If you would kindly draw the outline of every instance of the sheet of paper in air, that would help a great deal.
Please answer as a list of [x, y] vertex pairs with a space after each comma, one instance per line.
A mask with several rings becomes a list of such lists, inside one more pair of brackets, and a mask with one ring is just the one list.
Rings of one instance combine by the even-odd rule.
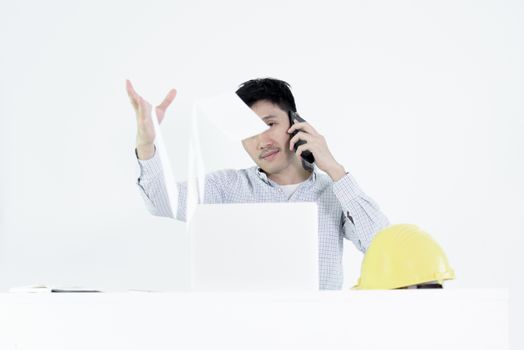
[[206, 174], [217, 170], [242, 168], [254, 165], [243, 147], [241, 141], [252, 136], [262, 133], [267, 129], [267, 125], [233, 92], [228, 92], [209, 98], [196, 100], [194, 104], [191, 127], [188, 168], [187, 223], [191, 221], [192, 215], [197, 204], [205, 202], [205, 182]]
[[178, 208], [178, 192], [176, 186], [176, 180], [173, 174], [170, 161], [168, 155], [156, 114], [154, 106], [151, 113], [155, 132], [155, 146], [162, 165], [164, 178], [165, 183], [169, 202], [173, 217], [176, 217], [177, 212]]
[[189, 141], [188, 160], [188, 172], [186, 204], [186, 221], [188, 225], [188, 230], [195, 210], [198, 203], [204, 203], [205, 172], [200, 145], [200, 140], [198, 122], [198, 115], [196, 105], [195, 103], [193, 107], [191, 127], [191, 132]]
[[261, 133], [267, 129], [267, 125], [241, 100], [235, 92], [228, 92], [209, 98], [198, 100], [196, 109], [199, 117], [208, 119], [213, 124], [231, 140], [238, 141], [238, 142]]

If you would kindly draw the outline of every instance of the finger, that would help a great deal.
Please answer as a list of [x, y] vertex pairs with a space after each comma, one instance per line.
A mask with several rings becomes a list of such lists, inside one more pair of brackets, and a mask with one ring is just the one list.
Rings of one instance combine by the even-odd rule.
[[138, 108], [139, 95], [137, 94], [129, 80], [126, 80], [126, 90], [129, 97], [132, 103], [135, 108]]
[[305, 151], [309, 151], [313, 154], [309, 143], [305, 143], [297, 148], [296, 155], [299, 155], [297, 156], [301, 157], [303, 152]]
[[167, 109], [167, 108], [172, 102], [176, 96], [177, 94], [177, 90], [175, 89], [171, 89], [166, 96], [162, 103], [156, 107], [164, 111]]
[[155, 110], [155, 114], [157, 118], [159, 124], [162, 123], [163, 120], [165, 116], [165, 110], [163, 110], [158, 106], [153, 110]]
[[294, 150], [294, 146], [298, 141], [303, 140], [311, 143], [312, 139], [312, 136], [303, 132], [299, 131], [290, 141], [290, 150]]
[[302, 130], [312, 135], [319, 135], [319, 133], [314, 129], [312, 125], [307, 122], [303, 122], [299, 123], [302, 128]]
[[288, 133], [292, 133], [293, 131], [298, 130], [304, 131], [312, 135], [319, 135], [318, 133], [309, 123], [305, 122], [295, 122], [288, 131]]
[[130, 80], [126, 80], [126, 89], [128, 93], [128, 95], [132, 98], [136, 100], [138, 100], [139, 95], [138, 95], [133, 86]]

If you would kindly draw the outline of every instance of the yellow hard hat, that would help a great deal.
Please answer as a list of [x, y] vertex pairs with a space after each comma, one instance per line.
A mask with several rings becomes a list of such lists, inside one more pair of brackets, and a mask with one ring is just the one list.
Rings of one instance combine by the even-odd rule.
[[395, 289], [435, 281], [441, 284], [444, 280], [455, 279], [455, 272], [450, 266], [443, 250], [431, 236], [415, 225], [405, 224], [397, 224], [389, 227], [377, 233], [367, 250], [361, 266], [361, 275], [354, 289]]

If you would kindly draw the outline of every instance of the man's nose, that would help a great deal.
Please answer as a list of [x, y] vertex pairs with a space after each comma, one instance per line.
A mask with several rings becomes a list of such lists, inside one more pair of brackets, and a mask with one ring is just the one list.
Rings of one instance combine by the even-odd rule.
[[263, 149], [272, 147], [274, 145], [274, 141], [273, 140], [270, 136], [270, 133], [267, 131], [259, 135], [258, 141], [258, 145], [259, 149]]

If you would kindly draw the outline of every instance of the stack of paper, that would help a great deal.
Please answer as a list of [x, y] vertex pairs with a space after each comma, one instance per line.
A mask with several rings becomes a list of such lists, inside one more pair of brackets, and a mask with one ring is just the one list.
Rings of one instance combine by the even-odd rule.
[[71, 287], [52, 287], [44, 285], [30, 285], [32, 286], [27, 286], [13, 287], [9, 289], [9, 292], [14, 293], [49, 293], [56, 292], [54, 293], [65, 292], [102, 292], [99, 290], [91, 289], [80, 287], [75, 286]]

